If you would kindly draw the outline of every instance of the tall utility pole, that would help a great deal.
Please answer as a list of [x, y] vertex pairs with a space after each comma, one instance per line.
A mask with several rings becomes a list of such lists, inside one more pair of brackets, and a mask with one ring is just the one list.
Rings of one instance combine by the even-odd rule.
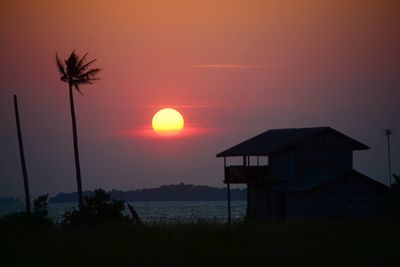
[[15, 94], [14, 97], [14, 103], [16, 122], [18, 136], [21, 164], [22, 170], [24, 183], [25, 195], [26, 208], [26, 212], [29, 213], [31, 212], [30, 200], [29, 189], [28, 178], [25, 160], [24, 151], [23, 146], [21, 129], [20, 124], [19, 113], [17, 100], [17, 96]]
[[390, 136], [394, 134], [394, 130], [390, 129], [385, 129], [381, 132], [387, 137], [387, 141], [388, 157], [388, 161], [389, 179], [389, 186], [393, 185], [392, 184], [392, 178], [391, 163], [391, 159], [390, 142]]

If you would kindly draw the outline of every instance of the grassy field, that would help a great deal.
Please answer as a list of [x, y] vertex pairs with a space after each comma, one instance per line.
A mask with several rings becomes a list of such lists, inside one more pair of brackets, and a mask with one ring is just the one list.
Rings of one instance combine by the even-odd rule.
[[16, 228], [0, 228], [0, 247], [1, 259], [0, 266], [148, 266], [314, 266], [400, 266], [400, 224], [395, 222], [342, 222], [296, 222], [274, 223], [237, 223], [230, 226], [216, 223], [142, 226], [130, 225], [105, 225], [93, 227], [69, 227], [53, 226], [45, 229], [35, 230]]

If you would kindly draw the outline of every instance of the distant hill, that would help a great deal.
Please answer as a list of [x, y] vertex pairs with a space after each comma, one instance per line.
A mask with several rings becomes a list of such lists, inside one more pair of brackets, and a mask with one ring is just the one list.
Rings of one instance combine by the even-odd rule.
[[[227, 200], [227, 193], [226, 188], [216, 188], [208, 186], [193, 185], [180, 183], [176, 185], [166, 185], [156, 188], [148, 188], [126, 191], [113, 190], [109, 192], [114, 199], [120, 199], [128, 202], [151, 201], [212, 201]], [[71, 193], [59, 193], [54, 197], [50, 197], [49, 201], [52, 203], [70, 203], [77, 202], [77, 192]], [[246, 200], [247, 194], [245, 189], [231, 189], [231, 200]], [[88, 196], [93, 195], [93, 191], [85, 191], [83, 196]]]

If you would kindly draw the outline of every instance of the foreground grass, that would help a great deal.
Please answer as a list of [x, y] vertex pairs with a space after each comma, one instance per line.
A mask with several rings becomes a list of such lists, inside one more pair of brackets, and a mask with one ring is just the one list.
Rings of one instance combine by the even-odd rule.
[[56, 226], [39, 230], [33, 230], [17, 228], [0, 228], [0, 266], [146, 266], [304, 266], [400, 266], [399, 246], [400, 240], [400, 225], [395, 222], [345, 222], [296, 222], [274, 223], [240, 223], [229, 226], [215, 223], [195, 224], [139, 226], [131, 225], [105, 225], [93, 227], [66, 227]]

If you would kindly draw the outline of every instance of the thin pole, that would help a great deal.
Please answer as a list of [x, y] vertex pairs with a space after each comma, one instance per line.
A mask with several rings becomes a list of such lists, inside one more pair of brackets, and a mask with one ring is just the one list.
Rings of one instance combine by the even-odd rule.
[[387, 137], [388, 153], [388, 159], [389, 175], [389, 186], [393, 185], [392, 184], [392, 176], [391, 165], [391, 161], [390, 144], [390, 134], [392, 133], [388, 132], [387, 133]]
[[227, 192], [228, 208], [228, 224], [232, 223], [231, 222], [231, 197], [229, 177], [227, 176], [226, 169], [226, 157], [224, 157], [224, 168], [225, 176], [225, 180], [227, 184]]
[[231, 222], [231, 199], [230, 184], [228, 180], [227, 185], [227, 189], [228, 205], [228, 224], [232, 223]]
[[27, 214], [31, 212], [29, 189], [28, 177], [27, 172], [25, 159], [24, 152], [22, 136], [20, 122], [18, 104], [16, 95], [14, 95], [14, 103], [16, 122], [18, 136], [19, 146], [20, 157], [23, 176], [25, 193], [26, 210]]

